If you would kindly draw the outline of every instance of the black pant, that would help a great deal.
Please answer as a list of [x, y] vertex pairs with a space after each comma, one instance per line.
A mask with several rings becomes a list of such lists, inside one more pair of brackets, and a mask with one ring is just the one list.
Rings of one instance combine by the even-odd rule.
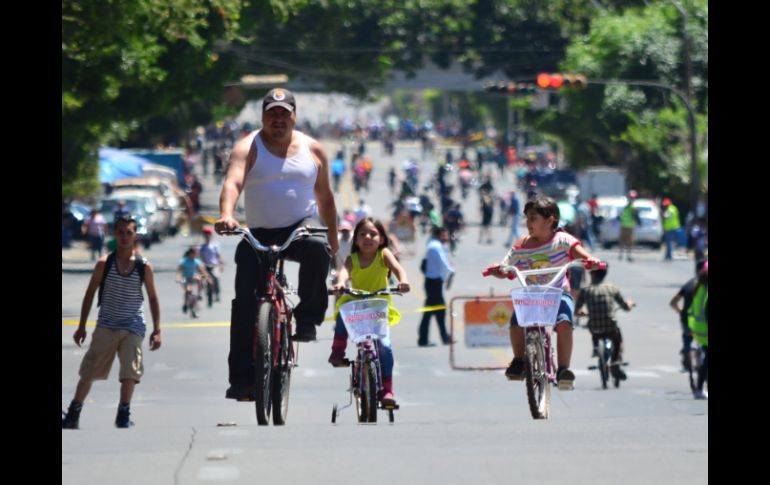
[[[230, 337], [230, 353], [228, 359], [230, 385], [247, 386], [252, 384], [254, 380], [252, 353], [253, 332], [257, 316], [257, 306], [258, 296], [265, 294], [266, 284], [266, 271], [263, 254], [258, 254], [245, 239], [237, 247], [235, 257], [236, 267], [235, 290], [235, 298], [232, 302]], [[322, 324], [328, 304], [326, 281], [331, 260], [330, 247], [324, 234], [312, 236], [293, 242], [284, 253], [286, 259], [300, 263], [298, 292], [300, 300], [293, 313], [297, 328]], [[255, 238], [264, 245], [283, 244], [293, 230], [303, 224], [318, 226], [318, 222], [312, 219], [306, 219], [286, 228], [270, 229], [250, 228]]]
[[617, 326], [615, 329], [608, 332], [600, 333], [592, 333], [592, 341], [595, 348], [599, 341], [599, 339], [608, 338], [612, 341], [613, 349], [612, 361], [622, 361], [622, 335], [620, 330]]
[[697, 386], [699, 390], [703, 390], [704, 385], [708, 378], [708, 346], [700, 346], [704, 352], [704, 358], [700, 368], [698, 370], [698, 379]]
[[[443, 342], [448, 344], [449, 338], [445, 326], [445, 309], [424, 312], [422, 320], [419, 329], [418, 345], [426, 345], [428, 342], [429, 324], [431, 316], [435, 315], [438, 325], [440, 334]], [[425, 278], [425, 290], [427, 295], [425, 303], [426, 307], [430, 306], [445, 305], [443, 293], [443, 281], [439, 279]]]

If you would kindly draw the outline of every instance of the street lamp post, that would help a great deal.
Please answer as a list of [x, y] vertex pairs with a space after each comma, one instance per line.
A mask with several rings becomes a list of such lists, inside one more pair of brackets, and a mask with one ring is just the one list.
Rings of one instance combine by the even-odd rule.
[[667, 85], [651, 81], [615, 79], [604, 80], [600, 79], [589, 79], [586, 83], [599, 85], [618, 84], [636, 86], [654, 87], [667, 90], [673, 93], [679, 97], [685, 105], [688, 112], [688, 119], [690, 142], [691, 168], [691, 200], [693, 213], [697, 210], [700, 193], [700, 189], [699, 174], [697, 164], [697, 143], [696, 120], [695, 113], [689, 98], [686, 94], [677, 89]]
[[691, 147], [691, 198], [693, 205], [693, 211], [697, 210], [700, 189], [699, 176], [697, 165], [695, 124], [695, 120], [693, 111], [691, 107], [691, 78], [692, 76], [688, 27], [688, 16], [686, 11], [677, 0], [670, 0], [682, 16], [683, 24], [683, 46], [685, 65], [685, 95], [686, 99], [685, 104], [687, 105], [690, 118], [690, 125], [691, 137], [690, 141]]

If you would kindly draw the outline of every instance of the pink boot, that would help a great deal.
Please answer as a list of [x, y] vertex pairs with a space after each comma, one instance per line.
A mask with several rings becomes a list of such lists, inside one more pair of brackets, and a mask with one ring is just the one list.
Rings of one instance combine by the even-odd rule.
[[393, 392], [393, 384], [392, 377], [383, 377], [383, 392], [381, 400], [383, 406], [387, 407], [396, 405], [396, 403]]
[[348, 362], [345, 358], [345, 351], [347, 344], [347, 338], [345, 337], [338, 336], [335, 334], [332, 345], [332, 351], [328, 361], [333, 367], [348, 367]]

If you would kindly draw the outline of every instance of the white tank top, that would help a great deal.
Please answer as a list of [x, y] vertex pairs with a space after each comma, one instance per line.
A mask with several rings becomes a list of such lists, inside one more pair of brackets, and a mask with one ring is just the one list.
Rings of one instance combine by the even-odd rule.
[[251, 228], [280, 228], [289, 226], [315, 214], [316, 203], [314, 191], [318, 169], [309, 149], [309, 137], [295, 130], [299, 138], [300, 147], [297, 153], [291, 157], [285, 159], [277, 157], [267, 150], [258, 132], [253, 139], [257, 149], [257, 158], [246, 178], [245, 186], [244, 205], [247, 225]]

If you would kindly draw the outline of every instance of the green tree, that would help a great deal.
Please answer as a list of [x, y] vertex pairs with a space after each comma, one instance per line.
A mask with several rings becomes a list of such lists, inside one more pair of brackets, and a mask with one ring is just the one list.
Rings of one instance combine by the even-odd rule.
[[167, 112], [186, 103], [221, 98], [222, 83], [235, 72], [236, 58], [218, 51], [217, 40], [235, 39], [239, 25], [240, 0], [213, 0], [206, 2], [191, 0], [128, 0], [119, 2], [99, 0], [62, 0], [62, 197], [91, 193], [97, 185], [96, 174], [98, 170], [97, 150], [100, 145], [125, 138], [151, 116]]
[[[658, 88], [614, 85], [591, 85], [585, 90], [561, 93], [567, 102], [564, 111], [552, 109], [544, 113], [530, 113], [528, 120], [539, 129], [558, 136], [563, 140], [566, 154], [571, 164], [577, 168], [597, 164], [620, 166], [627, 168], [631, 184], [652, 195], [667, 193], [684, 202], [688, 200], [689, 168], [687, 149], [688, 132], [687, 112], [680, 100], [669, 91]], [[582, 72], [590, 79], [627, 79], [655, 81], [684, 91], [683, 19], [671, 2], [657, 1], [643, 7], [629, 7], [619, 13], [603, 12], [592, 21], [587, 35], [574, 38], [567, 49], [566, 58], [560, 65], [563, 72]], [[708, 15], [706, 0], [694, 0], [684, 5], [688, 13], [688, 34], [691, 40], [693, 104], [697, 110], [700, 138], [707, 127], [708, 77], [707, 37]]]

